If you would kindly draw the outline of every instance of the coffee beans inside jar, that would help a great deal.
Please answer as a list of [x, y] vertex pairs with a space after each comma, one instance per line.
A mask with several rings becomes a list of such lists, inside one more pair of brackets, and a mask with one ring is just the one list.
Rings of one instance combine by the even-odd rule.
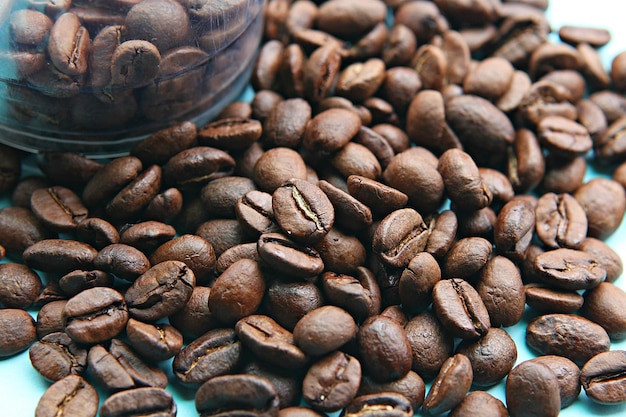
[[[7, 207], [0, 210], [0, 255], [6, 268], [0, 268], [0, 367], [29, 356], [44, 388], [35, 415], [95, 415], [99, 398], [102, 416], [179, 415], [367, 415], [368, 410], [385, 410], [391, 415], [433, 414], [476, 415], [476, 408], [497, 416], [555, 415], [588, 397], [596, 404], [626, 403], [622, 346], [625, 317], [619, 249], [609, 247], [626, 209], [619, 138], [623, 78], [618, 57], [604, 74], [594, 65], [603, 32], [566, 28], [562, 39], [574, 46], [548, 40], [547, 1], [503, 2], [332, 0], [324, 2], [274, 0], [266, 2], [263, 44], [253, 70], [254, 99], [230, 104], [215, 122], [199, 127], [188, 121], [161, 130], [118, 159], [96, 161], [68, 151], [29, 156], [9, 151], [0, 153], [0, 182]], [[576, 174], [594, 166], [603, 178], [588, 180]], [[176, 42], [177, 32], [154, 44]], [[386, 10], [395, 18], [387, 27]]]

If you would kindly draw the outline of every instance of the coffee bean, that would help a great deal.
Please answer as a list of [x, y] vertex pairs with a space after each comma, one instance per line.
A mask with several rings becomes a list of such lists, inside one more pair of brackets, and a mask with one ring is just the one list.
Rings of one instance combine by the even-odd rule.
[[12, 309], [6, 308], [0, 310], [0, 331], [5, 335], [0, 342], [0, 357], [7, 357], [18, 353], [28, 348], [36, 339], [35, 321], [26, 311], [19, 309]]
[[485, 207], [490, 204], [493, 197], [489, 191], [484, 185], [478, 168], [471, 157], [466, 153], [458, 149], [450, 149], [443, 153], [439, 159], [438, 170], [443, 179], [447, 194], [452, 203], [460, 204], [462, 209], [469, 211], [478, 210]]
[[372, 417], [377, 414], [398, 416], [401, 417], [408, 417], [413, 415], [413, 408], [410, 402], [404, 395], [390, 392], [369, 394], [356, 397], [344, 410], [340, 415], [345, 417], [356, 416], [361, 416]]
[[436, 376], [445, 360], [452, 355], [454, 344], [453, 338], [450, 334], [443, 326], [432, 311], [428, 310], [416, 316], [415, 316], [405, 324], [405, 331], [411, 345], [412, 357], [412, 369], [422, 376], [425, 379], [431, 379]]
[[169, 316], [169, 320], [172, 325], [183, 334], [184, 338], [194, 339], [200, 336], [210, 330], [219, 327], [219, 323], [216, 318], [212, 315], [208, 302], [211, 289], [208, 287], [196, 286], [193, 290], [190, 298], [183, 309]]
[[128, 320], [128, 310], [123, 296], [116, 290], [104, 287], [98, 287], [85, 290], [68, 300], [63, 309], [62, 318], [65, 331], [72, 339], [80, 343], [92, 344], [106, 341], [114, 337], [124, 329]]
[[190, 147], [196, 143], [197, 135], [197, 127], [193, 122], [185, 121], [171, 127], [160, 130], [138, 143], [130, 150], [130, 154], [140, 159], [145, 167], [154, 164], [164, 164], [172, 157], [178, 153]]
[[35, 417], [49, 417], [56, 416], [60, 413], [69, 417], [95, 417], [98, 410], [98, 395], [96, 389], [89, 384], [81, 377], [77, 375], [70, 375], [51, 385], [44, 393], [40, 399], [35, 410]]
[[500, 326], [509, 327], [519, 322], [522, 318], [525, 306], [525, 294], [522, 279], [520, 272], [514, 263], [507, 258], [500, 256], [495, 256], [488, 261], [479, 273], [479, 278], [476, 287], [477, 291], [481, 297], [489, 314], [492, 326]]
[[309, 282], [287, 282], [280, 280], [273, 280], [268, 285], [265, 303], [265, 307], [271, 317], [288, 330], [293, 331], [298, 321], [307, 313], [320, 307], [324, 304], [324, 297], [320, 288], [314, 284]]
[[104, 401], [100, 409], [100, 413], [102, 417], [119, 417], [123, 416], [138, 417], [143, 415], [152, 416], [174, 417], [176, 414], [177, 407], [170, 393], [163, 388], [153, 387], [142, 387], [128, 390], [113, 394]]
[[588, 360], [582, 368], [580, 378], [583, 387], [587, 396], [596, 402], [603, 404], [619, 404], [626, 401], [626, 396], [625, 383], [623, 375], [624, 369], [624, 360], [625, 352], [621, 350], [616, 350], [597, 354]]
[[77, 269], [89, 269], [93, 267], [95, 258], [98, 254], [97, 250], [88, 244], [72, 240], [56, 239], [44, 239], [28, 247], [23, 254], [25, 264], [32, 268], [44, 271], [65, 273]]
[[486, 417], [504, 417], [509, 415], [505, 405], [501, 401], [485, 391], [472, 391], [453, 409], [449, 415], [451, 417], [465, 417], [479, 414]]
[[124, 280], [133, 281], [144, 273], [148, 271], [151, 265], [149, 260], [143, 252], [129, 245], [118, 243], [112, 243], [103, 247], [98, 253], [94, 259], [93, 263], [94, 267], [112, 274]]
[[56, 332], [61, 332], [64, 330], [62, 320], [62, 312], [67, 300], [57, 300], [46, 303], [42, 306], [37, 315], [36, 326], [37, 337], [41, 340], [45, 335]]
[[573, 313], [582, 307], [584, 299], [577, 291], [558, 289], [544, 286], [541, 284], [527, 284], [524, 288], [526, 303], [532, 308], [538, 312], [543, 314], [548, 313]]
[[343, 308], [347, 311], [358, 321], [362, 321], [368, 317], [379, 313], [381, 305], [381, 295], [374, 275], [371, 271], [364, 267], [358, 267], [355, 276], [327, 272], [322, 275], [322, 288], [327, 299], [333, 304]]
[[337, 411], [347, 406], [357, 394], [361, 378], [361, 363], [354, 357], [339, 351], [334, 351], [311, 365], [303, 380], [302, 391], [304, 401], [317, 411], [328, 412]]
[[264, 378], [251, 375], [234, 374], [215, 377], [202, 384], [196, 393], [195, 400], [196, 409], [201, 415], [216, 416], [226, 411], [233, 414], [246, 413], [257, 416], [277, 416], [279, 400], [276, 392], [270, 381]]
[[468, 237], [457, 240], [448, 251], [442, 263], [442, 275], [445, 277], [455, 277], [470, 280], [474, 274], [483, 268], [489, 260], [492, 250], [492, 243], [485, 239], [480, 237]]
[[534, 263], [536, 269], [541, 278], [545, 282], [563, 289], [576, 290], [593, 288], [606, 279], [606, 272], [596, 261], [593, 257], [585, 252], [577, 250], [564, 248], [545, 252], [537, 256]]
[[531, 361], [525, 361], [516, 366], [509, 374], [506, 384], [506, 400], [509, 413], [512, 417], [519, 416], [535, 415], [550, 416], [558, 416], [560, 409], [560, 399], [559, 386], [557, 378], [550, 368], [542, 364]]
[[532, 349], [541, 354], [553, 354], [563, 356], [580, 365], [584, 363], [594, 355], [609, 350], [610, 344], [609, 336], [602, 327], [582, 317], [572, 314], [548, 314], [538, 317], [528, 324], [526, 335], [526, 342]]
[[584, 293], [584, 302], [581, 313], [585, 317], [600, 325], [605, 329], [612, 340], [620, 340], [626, 337], [626, 317], [621, 307], [626, 299], [626, 293], [620, 288], [609, 282], [602, 282], [596, 287]]
[[131, 318], [126, 325], [126, 333], [130, 344], [137, 353], [148, 360], [156, 362], [166, 360], [174, 356], [181, 349], [183, 342], [183, 335], [174, 327], [167, 324], [154, 324], [141, 322]]
[[323, 271], [324, 267], [324, 263], [320, 256], [319, 252], [312, 248], [303, 245], [297, 244], [281, 234], [275, 233], [268, 233], [260, 236], [257, 244], [257, 248], [259, 255], [263, 261], [276, 270], [285, 274], [299, 277], [311, 279]]
[[469, 359], [461, 353], [457, 353], [445, 361], [426, 396], [422, 408], [425, 411], [430, 414], [439, 414], [452, 409], [458, 405], [464, 398], [468, 391], [472, 383], [473, 377], [472, 366]]
[[213, 277], [216, 261], [215, 252], [212, 245], [204, 239], [198, 236], [189, 234], [185, 234], [168, 241], [159, 246], [150, 256], [150, 263], [153, 265], [169, 260], [177, 260], [185, 263], [192, 271], [196, 279], [196, 284], [200, 285], [208, 283]]
[[588, 236], [603, 239], [613, 234], [623, 217], [626, 209], [626, 195], [623, 188], [613, 180], [602, 178], [596, 178], [580, 186], [573, 195], [582, 207], [587, 215], [588, 225]]
[[137, 223], [123, 227], [120, 231], [120, 243], [134, 247], [145, 253], [151, 253], [159, 246], [173, 238], [176, 234], [176, 230], [173, 226], [160, 222], [147, 220], [142, 222]]
[[69, 375], [82, 375], [86, 368], [87, 364], [87, 350], [75, 342], [66, 334], [62, 332], [54, 332], [43, 337], [29, 348], [29, 356], [32, 366], [45, 378], [50, 381], [57, 381]]
[[480, 296], [476, 291], [467, 281], [457, 278], [453, 278], [439, 281], [433, 289], [433, 308], [438, 318], [441, 322], [454, 336], [466, 339], [475, 339], [485, 334], [491, 326], [490, 321], [489, 314]]
[[372, 248], [381, 261], [391, 266], [398, 268], [407, 266], [412, 258], [425, 248], [429, 235], [427, 226], [424, 222], [422, 216], [416, 211], [409, 208], [394, 211], [385, 217], [377, 227], [372, 242]]
[[319, 356], [329, 353], [339, 348], [354, 338], [357, 333], [357, 326], [350, 314], [344, 310], [338, 307], [330, 305], [325, 305], [310, 311], [299, 320], [293, 330], [293, 335], [295, 344], [306, 353], [310, 355]]
[[42, 287], [42, 281], [38, 274], [27, 266], [16, 263], [4, 263], [0, 265], [0, 304], [6, 308], [26, 309], [31, 306], [40, 294]]
[[565, 408], [572, 404], [578, 397], [581, 389], [580, 370], [578, 366], [573, 362], [565, 357], [554, 355], [542, 355], [530, 360], [533, 362], [540, 363], [551, 369], [556, 376], [558, 381], [561, 400], [561, 409]]
[[272, 193], [286, 181], [292, 178], [306, 179], [306, 165], [300, 154], [290, 148], [278, 147], [269, 150], [262, 154], [254, 166], [253, 179], [260, 189], [267, 192]]
[[402, 208], [407, 204], [408, 196], [400, 191], [377, 181], [360, 176], [352, 175], [347, 178], [347, 186], [349, 194], [370, 208], [373, 212], [381, 214], [388, 214], [393, 211]]
[[76, 229], [76, 233], [80, 240], [90, 244], [96, 249], [100, 250], [109, 245], [119, 243], [120, 238], [118, 230], [110, 223], [106, 220], [96, 217], [91, 217], [80, 222]]
[[39, 219], [29, 209], [20, 207], [5, 207], [0, 212], [0, 243], [5, 249], [8, 255], [21, 259], [25, 250], [37, 242], [46, 239], [56, 237], [56, 235], [47, 229]]

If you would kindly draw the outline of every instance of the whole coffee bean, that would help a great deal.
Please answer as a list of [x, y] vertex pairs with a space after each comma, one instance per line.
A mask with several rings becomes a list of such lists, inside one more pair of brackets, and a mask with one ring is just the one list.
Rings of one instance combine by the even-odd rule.
[[602, 28], [588, 27], [584, 27], [572, 25], [564, 25], [559, 28], [559, 36], [562, 41], [572, 45], [576, 45], [580, 43], [586, 43], [594, 47], [601, 47], [610, 41], [611, 37], [610, 32]]
[[502, 58], [498, 57], [492, 57], [479, 62], [467, 75], [464, 80], [462, 79], [465, 94], [472, 94], [483, 97], [490, 100], [496, 100], [506, 93], [512, 82], [512, 78], [514, 74], [514, 68], [509, 62]]
[[32, 366], [46, 379], [50, 381], [57, 381], [69, 375], [80, 375], [85, 371], [87, 364], [87, 350], [75, 342], [66, 334], [62, 332], [55, 332], [45, 336], [31, 346], [29, 350], [29, 356]]
[[140, 159], [145, 167], [154, 164], [164, 165], [171, 157], [195, 144], [197, 137], [197, 127], [192, 121], [185, 121], [171, 127], [160, 130], [139, 142], [130, 150], [130, 154]]
[[449, 149], [440, 156], [438, 166], [438, 170], [443, 179], [447, 194], [451, 201], [459, 205], [461, 209], [471, 211], [478, 210], [485, 207], [490, 204], [493, 198], [488, 188], [483, 184], [481, 175], [476, 165], [470, 155], [458, 149]]
[[235, 206], [235, 214], [243, 229], [251, 235], [259, 235], [265, 233], [279, 232], [279, 228], [275, 222], [272, 204], [272, 195], [258, 190], [254, 190], [247, 193], [236, 201]]
[[525, 294], [521, 275], [519, 270], [515, 264], [510, 260], [502, 256], [495, 256], [489, 260], [481, 270], [476, 289], [483, 301], [489, 313], [491, 324], [498, 327], [501, 326], [508, 327], [517, 323], [521, 320], [525, 307]]
[[313, 356], [321, 356], [339, 348], [356, 337], [357, 327], [355, 321], [349, 313], [341, 308], [330, 305], [325, 305], [309, 312], [302, 317], [297, 323], [293, 331], [293, 335], [295, 344], [306, 353]]
[[277, 147], [267, 151], [259, 158], [254, 167], [253, 178], [255, 182], [261, 190], [272, 193], [286, 181], [292, 178], [306, 179], [306, 165], [300, 154], [292, 149], [283, 147]]
[[624, 360], [626, 357], [626, 352], [622, 350], [616, 350], [598, 354], [587, 361], [582, 368], [580, 377], [582, 385], [588, 397], [601, 404], [618, 404], [626, 402], [626, 383], [624, 379]]
[[86, 74], [88, 67], [88, 58], [91, 42], [89, 34], [87, 30], [81, 23], [78, 17], [72, 13], [65, 13], [56, 20], [50, 31], [48, 43], [48, 53], [52, 62], [57, 69], [65, 74], [72, 75], [77, 75]]
[[468, 280], [472, 279], [472, 275], [482, 269], [487, 263], [491, 255], [492, 249], [492, 243], [485, 239], [480, 237], [467, 237], [456, 241], [449, 250], [444, 259], [442, 267], [442, 275], [445, 277], [453, 277], [462, 278]]
[[587, 228], [587, 218], [586, 213], [574, 197], [568, 194], [563, 194], [559, 195], [552, 193], [546, 193], [538, 199], [536, 211], [536, 228], [537, 234], [543, 243], [552, 248], [562, 247], [577, 248], [586, 236]]
[[192, 340], [219, 326], [219, 321], [212, 315], [208, 302], [211, 289], [208, 287], [196, 286], [193, 290], [190, 298], [183, 308], [169, 317], [170, 323], [178, 330], [182, 333], [184, 337]]
[[275, 233], [268, 233], [260, 236], [257, 245], [257, 249], [260, 257], [266, 264], [280, 272], [296, 277], [308, 279], [312, 279], [324, 270], [324, 263], [318, 251], [312, 248], [293, 242], [281, 234]]
[[60, 415], [64, 415], [70, 417], [96, 417], [98, 410], [98, 394], [95, 388], [88, 383], [81, 377], [77, 375], [70, 375], [51, 385], [44, 393], [40, 399], [35, 410], [35, 417], [51, 417]]
[[182, 309], [190, 297], [195, 283], [195, 277], [192, 271], [183, 262], [172, 260], [163, 262], [152, 267], [137, 278], [127, 290], [124, 296], [128, 309], [129, 314], [134, 318], [144, 321], [155, 321], [170, 315]]
[[441, 259], [448, 251], [454, 242], [458, 227], [458, 219], [455, 213], [451, 210], [444, 210], [437, 215], [430, 217], [428, 222], [430, 234], [425, 250], [438, 259]]
[[39, 219], [29, 209], [20, 207], [5, 207], [0, 212], [0, 244], [5, 248], [7, 255], [22, 259], [23, 253], [26, 249], [35, 243], [42, 240], [56, 237], [56, 235], [47, 229]]
[[198, 131], [197, 139], [199, 144], [213, 147], [225, 150], [229, 150], [233, 151], [246, 149], [252, 143], [259, 139], [262, 133], [262, 126], [260, 122], [256, 120], [248, 119], [229, 118], [227, 119], [220, 119], [202, 126]]
[[330, 152], [337, 151], [347, 144], [358, 132], [361, 126], [361, 122], [358, 116], [352, 112], [348, 110], [336, 108], [327, 110], [320, 113], [311, 119], [306, 128], [303, 139], [303, 146], [307, 149], [314, 151], [325, 151]]
[[364, 267], [359, 267], [355, 276], [340, 274], [329, 272], [324, 273], [322, 277], [322, 286], [325, 295], [329, 302], [342, 308], [349, 312], [357, 321], [362, 321], [368, 317], [379, 313], [381, 305], [381, 296], [375, 276], [371, 271]]
[[453, 354], [454, 342], [453, 338], [440, 322], [432, 311], [428, 310], [408, 320], [405, 326], [405, 331], [411, 345], [412, 357], [412, 369], [425, 379], [431, 379], [436, 376], [444, 361]]
[[549, 155], [546, 159], [546, 170], [541, 186], [547, 191], [557, 193], [572, 193], [583, 184], [584, 177], [587, 165], [584, 157], [578, 157], [570, 160], [564, 159]]
[[523, 258], [532, 238], [536, 221], [534, 207], [525, 200], [518, 198], [514, 198], [503, 206], [498, 215], [494, 230], [494, 241], [498, 252], [514, 260], [518, 260]]
[[315, 410], [325, 412], [334, 412], [346, 407], [356, 395], [361, 379], [361, 364], [356, 358], [340, 351], [335, 351], [312, 364], [304, 377], [302, 384], [303, 399]]
[[0, 145], [0, 169], [0, 192], [4, 193], [10, 190], [18, 183], [21, 172], [21, 160], [20, 155], [17, 150], [14, 149], [5, 145]]
[[465, 397], [472, 383], [473, 376], [472, 367], [469, 359], [461, 353], [457, 353], [444, 362], [427, 395], [421, 409], [430, 414], [439, 414], [452, 409], [458, 405]]
[[25, 309], [31, 306], [40, 294], [42, 287], [42, 281], [38, 274], [27, 266], [16, 263], [4, 263], [0, 265], [0, 304], [6, 308], [10, 308]]
[[518, 129], [515, 134], [513, 144], [507, 148], [507, 156], [508, 156], [506, 173], [512, 185], [517, 192], [525, 192], [534, 189], [541, 181], [544, 176], [545, 170], [545, 160], [541, 146], [539, 141], [533, 132], [527, 129]]
[[598, 239], [590, 237], [588, 237], [580, 244], [579, 249], [588, 253], [595, 257], [600, 266], [607, 271], [606, 282], [614, 282], [621, 274], [623, 270], [623, 264], [619, 255], [604, 242]]
[[542, 119], [538, 125], [538, 137], [545, 147], [555, 154], [566, 158], [570, 158], [583, 155], [591, 149], [592, 141], [586, 128], [579, 124], [561, 116], [549, 116]]
[[[374, 179], [380, 177], [382, 170], [381, 165], [374, 152], [380, 150], [375, 148], [377, 144], [363, 134], [358, 134], [354, 142], [349, 142], [332, 156], [331, 164], [342, 176], [347, 177], [350, 175], [359, 175], [368, 178]], [[388, 148], [386, 153], [383, 157], [385, 162], [389, 160], [392, 156], [391, 148]], [[362, 126], [360, 132], [365, 131]]]
[[80, 343], [92, 344], [106, 341], [114, 337], [124, 329], [128, 320], [128, 310], [122, 294], [112, 288], [102, 287], [98, 287], [85, 290], [68, 300], [63, 310], [62, 318], [65, 331], [72, 339]]
[[270, 381], [276, 390], [278, 395], [281, 408], [293, 406], [300, 404], [302, 392], [302, 378], [303, 376], [301, 372], [292, 372], [286, 369], [275, 368], [270, 365], [266, 365], [257, 360], [251, 358], [240, 368], [240, 373], [245, 374], [249, 374], [260, 377], [265, 378]]
[[432, 291], [435, 285], [441, 278], [441, 271], [439, 265], [433, 256], [426, 252], [421, 252], [411, 259], [410, 263], [403, 271], [399, 281], [399, 293], [403, 308], [406, 311], [413, 314], [418, 314], [424, 311], [432, 302]]
[[55, 300], [47, 303], [43, 305], [37, 314], [36, 326], [37, 336], [41, 340], [45, 335], [56, 332], [61, 332], [64, 330], [62, 320], [62, 312], [67, 300]]
[[490, 328], [484, 336], [475, 341], [464, 341], [457, 347], [456, 352], [464, 354], [470, 361], [473, 372], [473, 384], [477, 386], [484, 387], [493, 385], [501, 381], [512, 369], [517, 359], [517, 349], [515, 343], [506, 331], [500, 328]]
[[[251, 237], [247, 236], [239, 221], [232, 219], [215, 219], [202, 222], [197, 228], [194, 233], [207, 241], [212, 245], [217, 258], [229, 248], [241, 244], [251, 242]], [[200, 210], [202, 206], [197, 206], [194, 210]]]
[[584, 302], [581, 313], [585, 317], [598, 324], [605, 329], [612, 340], [620, 340], [626, 337], [626, 315], [623, 311], [622, 307], [626, 301], [626, 293], [622, 289], [611, 283], [607, 282], [602, 282], [596, 287], [584, 293]]
[[369, 207], [358, 200], [346, 192], [324, 180], [320, 180], [317, 185], [327, 196], [333, 205], [337, 223], [342, 225], [342, 227], [349, 231], [356, 231], [361, 230], [372, 224], [372, 213]]
[[123, 416], [136, 417], [144, 416], [149, 417], [175, 417], [177, 410], [174, 400], [169, 392], [162, 388], [154, 387], [142, 387], [128, 390], [113, 394], [104, 401], [100, 409], [100, 415], [103, 417], [119, 417]]
[[174, 327], [167, 324], [156, 324], [146, 323], [130, 318], [126, 326], [126, 333], [130, 344], [135, 351], [144, 358], [150, 361], [156, 362], [166, 360], [172, 357], [181, 349], [183, 342], [183, 335]]
[[86, 184], [82, 194], [82, 201], [88, 208], [92, 207], [96, 207], [106, 203], [111, 198], [138, 175], [143, 166], [140, 160], [133, 156], [125, 156], [113, 160], [97, 171]]
[[334, 209], [331, 202], [323, 191], [315, 185], [306, 181], [295, 178], [287, 181], [277, 188], [272, 195], [272, 206], [275, 218], [277, 222], [285, 233], [295, 240], [313, 244], [329, 231], [334, 222]]
[[419, 409], [423, 402], [425, 393], [425, 387], [423, 379], [414, 371], [409, 371], [405, 376], [394, 381], [386, 382], [379, 382], [367, 376], [363, 376], [357, 396], [372, 394], [378, 394], [388, 392], [398, 393], [406, 397], [409, 401], [414, 409]]
[[106, 220], [96, 217], [91, 217], [80, 222], [76, 229], [77, 236], [80, 240], [90, 244], [99, 251], [110, 244], [119, 243], [120, 238], [118, 230], [110, 223]]
[[571, 290], [566, 290], [547, 287], [542, 284], [527, 284], [524, 288], [526, 303], [533, 309], [541, 314], [552, 313], [573, 313], [582, 307], [584, 300], [582, 295], [575, 291]]
[[355, 198], [360, 201], [368, 207], [375, 213], [382, 214], [388, 214], [393, 211], [404, 207], [408, 201], [408, 196], [402, 192], [394, 188], [388, 186], [382, 183], [365, 177], [354, 175], [350, 175], [347, 179], [347, 184], [348, 192]]
[[416, 210], [409, 208], [403, 208], [395, 211], [386, 216], [377, 227], [372, 242], [372, 248], [381, 261], [393, 267], [399, 268], [407, 266], [412, 258], [420, 252], [424, 250], [428, 239], [428, 227], [424, 222], [422, 217]]
[[580, 366], [596, 354], [610, 350], [610, 338], [603, 328], [587, 319], [573, 314], [548, 314], [538, 317], [529, 323], [526, 332], [526, 343], [534, 350], [542, 355], [551, 354], [563, 356], [571, 360]]
[[280, 280], [273, 280], [268, 285], [266, 298], [264, 307], [267, 311], [269, 316], [288, 330], [292, 331], [299, 320], [306, 314], [324, 304], [324, 298], [321, 289], [313, 283], [307, 282], [287, 282]]
[[[458, 211], [458, 238], [464, 238], [473, 237], [489, 239], [493, 239], [493, 233], [497, 217], [495, 211], [490, 207], [485, 207], [483, 209], [471, 212]], [[455, 210], [457, 208], [453, 206]]]
[[473, 391], [465, 397], [450, 413], [448, 417], [464, 417], [473, 416], [479, 414], [486, 417], [505, 417], [509, 415], [505, 405], [499, 399], [484, 391]]
[[623, 218], [626, 207], [626, 194], [622, 186], [612, 180], [604, 178], [596, 178], [587, 182], [579, 187], [574, 194], [574, 198], [579, 202], [587, 215], [588, 223], [588, 236], [603, 239], [613, 234]]
[[[323, 414], [309, 408], [298, 406], [290, 406], [292, 407], [281, 408], [278, 414], [278, 417], [323, 417], [327, 414]], [[304, 2], [299, 2], [294, 4], [306, 3]]]
[[219, 178], [211, 181], [202, 188], [201, 193], [201, 198], [205, 206], [208, 216], [216, 218], [231, 218], [235, 217], [235, 204], [237, 200], [248, 192], [256, 189], [254, 182], [249, 178], [234, 176]]
[[12, 189], [11, 196], [11, 205], [21, 207], [30, 208], [30, 199], [33, 192], [41, 188], [45, 188], [50, 186], [50, 183], [48, 179], [42, 176], [36, 175], [30, 175], [19, 180]]
[[130, 225], [121, 228], [120, 233], [120, 243], [132, 246], [146, 253], [152, 252], [159, 246], [173, 238], [176, 234], [176, 229], [172, 226], [161, 222], [146, 220]]
[[563, 248], [559, 248], [551, 251], [544, 252], [536, 257], [534, 263], [537, 272], [541, 277], [544, 282], [562, 289], [572, 290], [589, 289], [598, 286], [606, 277], [606, 272], [597, 262], [593, 256], [585, 252], [579, 250]]
[[98, 251], [88, 244], [72, 240], [56, 239], [44, 239], [28, 247], [23, 254], [25, 264], [35, 269], [50, 272], [57, 272], [66, 273], [76, 269], [89, 269], [93, 267]]
[[359, 330], [357, 337], [358, 349], [365, 373], [378, 381], [385, 382], [401, 378], [406, 375], [411, 368], [412, 359], [410, 342], [402, 326], [394, 320], [386, 316], [379, 315], [370, 317], [364, 321]]
[[36, 335], [35, 322], [31, 316], [25, 311], [20, 309], [12, 309], [6, 308], [0, 310], [0, 331], [4, 335], [0, 341], [0, 358], [14, 355], [28, 348], [36, 339]]
[[295, 346], [293, 334], [281, 326], [270, 317], [262, 315], [250, 315], [238, 321], [235, 327], [236, 332], [243, 345], [252, 351], [255, 355], [264, 360], [277, 366], [292, 369], [302, 368], [306, 363], [307, 359], [306, 354], [299, 348]]
[[433, 308], [438, 318], [446, 329], [448, 329], [454, 336], [466, 339], [475, 339], [485, 334], [491, 326], [488, 312], [480, 296], [476, 291], [467, 281], [457, 278], [438, 281], [433, 290]]
[[558, 381], [561, 400], [561, 409], [565, 408], [572, 404], [578, 397], [581, 389], [580, 372], [579, 366], [565, 357], [553, 355], [544, 355], [531, 359], [532, 362], [540, 363], [551, 369], [556, 376]]
[[129, 219], [138, 214], [145, 208], [158, 193], [161, 187], [162, 177], [162, 170], [160, 166], [156, 165], [151, 165], [141, 173], [113, 197], [105, 207], [105, 211], [109, 218], [117, 220]]
[[[304, 82], [305, 96], [313, 102], [318, 102], [327, 97], [335, 82], [341, 68], [341, 63], [342, 59], [336, 42], [328, 42], [326, 45], [319, 47], [312, 52], [304, 67], [304, 75], [303, 73]], [[303, 34], [308, 31], [299, 31], [298, 34]]]
[[225, 412], [235, 415], [250, 415], [268, 417], [274, 417], [278, 416], [279, 399], [275, 389], [268, 379], [252, 375], [232, 374], [213, 378], [205, 382], [198, 390], [195, 397], [195, 406], [200, 415], [207, 416], [217, 416]]
[[443, 134], [445, 122], [445, 114], [444, 99], [439, 91], [431, 90], [421, 90], [413, 97], [408, 109], [408, 113], [406, 131], [409, 137], [416, 145], [425, 147], [429, 149], [441, 150], [445, 147], [441, 139]]
[[149, 260], [143, 252], [132, 246], [120, 243], [112, 243], [102, 248], [98, 253], [93, 262], [94, 267], [112, 274], [122, 279], [129, 281], [133, 281], [140, 276], [149, 270], [151, 265]]
[[197, 235], [185, 234], [164, 243], [153, 252], [150, 258], [150, 263], [153, 265], [169, 260], [177, 260], [186, 264], [192, 271], [196, 279], [196, 284], [201, 285], [209, 283], [213, 277], [216, 261], [215, 251], [209, 242]]
[[412, 416], [414, 410], [408, 398], [401, 394], [392, 392], [384, 392], [382, 393], [369, 394], [358, 396], [352, 400], [340, 415], [344, 417], [352, 417], [356, 416], [373, 417], [378, 415], [385, 416], [407, 417]]
[[163, 175], [164, 183], [170, 185], [174, 185], [182, 189], [193, 187], [195, 185], [201, 185], [213, 179], [220, 178], [230, 175], [234, 171], [235, 161], [229, 154], [224, 151], [214, 148], [206, 146], [197, 146], [182, 151], [171, 157], [163, 168]]
[[233, 329], [215, 329], [209, 331], [191, 342], [177, 353], [172, 364], [175, 376], [182, 382], [190, 384], [198, 384], [217, 376], [232, 373], [239, 364], [242, 358], [242, 345]]
[[560, 409], [560, 397], [558, 379], [552, 370], [543, 364], [530, 361], [525, 361], [516, 366], [509, 374], [506, 384], [506, 400], [509, 413], [512, 417], [537, 415], [548, 416], [558, 416]]
[[[218, 276], [226, 270], [226, 269], [239, 260], [244, 258], [256, 261], [260, 261], [260, 257], [257, 250], [257, 242], [248, 243], [238, 244], [229, 248], [220, 255], [215, 265], [215, 272]], [[212, 281], [215, 277], [211, 277]]]
[[76, 270], [70, 272], [59, 279], [59, 287], [64, 293], [71, 297], [86, 289], [96, 287], [109, 287], [113, 285], [113, 276], [103, 271], [97, 270], [92, 270], [88, 271], [82, 270]]
[[213, 285], [209, 298], [209, 307], [217, 319], [224, 323], [233, 324], [242, 318], [254, 313], [260, 307], [265, 290], [265, 279], [259, 263], [253, 260], [243, 258], [236, 262], [226, 269], [217, 279]]

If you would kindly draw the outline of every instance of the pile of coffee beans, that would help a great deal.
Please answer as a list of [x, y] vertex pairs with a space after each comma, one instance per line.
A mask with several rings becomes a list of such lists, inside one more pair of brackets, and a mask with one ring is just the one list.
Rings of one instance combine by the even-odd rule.
[[[616, 56], [608, 73], [601, 64], [597, 48], [609, 42], [611, 34], [601, 29], [562, 27], [559, 32], [563, 44], [548, 41], [547, 0], [395, 0], [269, 0], [265, 6], [264, 40], [253, 71], [254, 100], [227, 105], [217, 120], [201, 127], [187, 121], [157, 132], [115, 160], [96, 160], [71, 152], [49, 152], [36, 156], [42, 175], [22, 175], [22, 154], [3, 146], [0, 150], [0, 190], [13, 204], [0, 211], [0, 256], [7, 256], [0, 269], [0, 356], [7, 357], [27, 349], [34, 369], [52, 383], [37, 405], [36, 416], [147, 416], [175, 416], [177, 407], [167, 385], [194, 399], [198, 415], [317, 416], [340, 412], [342, 416], [448, 415], [453, 416], [556, 416], [582, 394], [600, 404], [626, 403], [626, 352], [611, 349], [611, 342], [626, 339], [626, 293], [614, 284], [624, 270], [620, 256], [603, 241], [619, 227], [626, 209], [626, 53]], [[538, 357], [518, 362], [518, 346], [506, 329], [526, 323], [526, 344]], [[506, 385], [506, 403], [485, 391], [499, 383]], [[585, 182], [587, 163], [608, 174]], [[36, 322], [24, 309], [38, 308]]]

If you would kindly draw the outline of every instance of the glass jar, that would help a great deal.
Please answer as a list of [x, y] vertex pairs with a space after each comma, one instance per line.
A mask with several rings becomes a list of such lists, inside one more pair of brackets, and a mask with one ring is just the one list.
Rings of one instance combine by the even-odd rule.
[[151, 133], [185, 120], [190, 120], [201, 126], [217, 115], [226, 104], [238, 97], [248, 81], [262, 34], [264, 0], [0, 0], [0, 142], [28, 151], [78, 151], [90, 156], [113, 156], [125, 153], [131, 146]]

